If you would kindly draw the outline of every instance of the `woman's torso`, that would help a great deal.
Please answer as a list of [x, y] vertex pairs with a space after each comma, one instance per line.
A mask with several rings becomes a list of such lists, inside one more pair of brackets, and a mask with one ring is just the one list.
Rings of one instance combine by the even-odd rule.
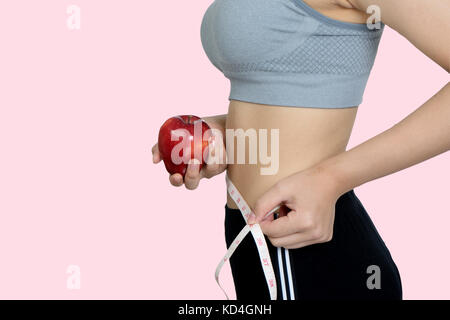
[[[246, 138], [245, 149], [246, 156], [244, 164], [237, 164], [237, 137], [234, 137], [234, 163], [229, 163], [227, 171], [228, 176], [251, 207], [254, 207], [256, 199], [282, 178], [312, 166], [323, 160], [341, 152], [345, 151], [350, 136], [357, 111], [357, 107], [336, 109], [299, 108], [262, 105], [234, 100], [231, 100], [226, 125], [226, 129], [238, 129], [259, 131], [259, 129], [267, 129], [267, 153], [275, 162], [275, 157], [271, 154], [271, 130], [278, 129], [279, 135], [278, 149], [279, 159], [278, 169], [267, 175], [261, 174], [261, 168], [268, 168], [271, 164], [262, 164], [258, 155], [256, 164], [249, 164], [250, 139]], [[228, 194], [227, 205], [231, 208], [238, 208]], [[258, 140], [262, 137], [258, 133]]]
[[[246, 102], [237, 100], [230, 100], [226, 125], [226, 129], [238, 129], [259, 131], [259, 129], [267, 129], [268, 152], [270, 156], [271, 130], [279, 129], [278, 168], [274, 173], [261, 175], [261, 168], [268, 168], [268, 164], [261, 164], [259, 156], [257, 156], [257, 164], [249, 164], [249, 139], [246, 137], [245, 150], [245, 164], [236, 164], [237, 144], [238, 138], [234, 137], [234, 160], [228, 164], [227, 174], [249, 205], [253, 208], [257, 199], [274, 184], [285, 177], [314, 165], [327, 158], [344, 151], [348, 143], [357, 111], [357, 106], [348, 106], [348, 108], [311, 108], [300, 106], [292, 107], [276, 106]], [[356, 10], [332, 7], [327, 4], [332, 1], [312, 0], [303, 1], [323, 14], [338, 20], [354, 23], [366, 23], [367, 15]], [[238, 208], [233, 200], [227, 194], [227, 205], [231, 208]]]

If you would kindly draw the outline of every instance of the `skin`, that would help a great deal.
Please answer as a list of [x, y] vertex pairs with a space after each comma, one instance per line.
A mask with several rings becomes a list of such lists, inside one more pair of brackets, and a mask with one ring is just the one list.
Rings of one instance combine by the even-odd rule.
[[[228, 114], [204, 118], [212, 127], [222, 130], [229, 128], [280, 128], [280, 171], [272, 176], [259, 175], [260, 165], [221, 165], [207, 166], [199, 172], [196, 164], [189, 165], [184, 182], [181, 176], [174, 175], [169, 178], [171, 183], [176, 186], [184, 185], [189, 189], [195, 189], [203, 177], [209, 178], [225, 171], [252, 208], [255, 215], [249, 219], [249, 223], [260, 223], [261, 228], [274, 246], [292, 249], [332, 240], [336, 200], [344, 193], [367, 182], [402, 170], [450, 150], [450, 83], [445, 83], [440, 91], [404, 119], [389, 129], [350, 150], [346, 149], [357, 111], [357, 106], [340, 109], [326, 109], [277, 107], [236, 101], [230, 101]], [[383, 22], [404, 36], [421, 51], [450, 73], [450, 42], [448, 38], [450, 31], [450, 2], [442, 0], [306, 0], [311, 7], [332, 18], [348, 22], [363, 23], [367, 20], [366, 8], [371, 5], [379, 5]], [[262, 221], [263, 216], [279, 204], [284, 205], [279, 212], [281, 217], [275, 220], [272, 216]], [[156, 144], [153, 148], [153, 163], [161, 161]], [[232, 208], [237, 208], [229, 197], [226, 205]]]

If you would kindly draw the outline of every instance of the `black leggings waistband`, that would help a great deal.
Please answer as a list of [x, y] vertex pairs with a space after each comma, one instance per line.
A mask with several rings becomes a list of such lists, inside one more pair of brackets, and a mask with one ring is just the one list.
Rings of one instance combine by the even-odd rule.
[[[402, 299], [402, 289], [400, 275], [389, 251], [362, 204], [352, 189], [340, 197], [336, 203], [333, 237], [331, 241], [312, 245], [302, 248], [288, 250], [274, 247], [266, 237], [277, 280], [278, 299], [296, 300], [313, 299], [362, 299], [366, 300], [375, 299], [398, 300]], [[230, 260], [237, 299], [257, 299], [266, 300], [270, 298], [256, 247], [251, 236], [247, 236], [236, 250]], [[225, 235], [227, 248], [245, 225], [245, 221], [238, 209], [232, 209], [225, 205]]]

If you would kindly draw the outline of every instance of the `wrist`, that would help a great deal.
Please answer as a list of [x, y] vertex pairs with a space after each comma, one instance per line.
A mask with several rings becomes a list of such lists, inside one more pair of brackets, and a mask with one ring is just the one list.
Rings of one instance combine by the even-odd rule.
[[311, 168], [313, 170], [314, 174], [318, 176], [324, 186], [326, 186], [330, 194], [337, 198], [344, 194], [352, 189], [352, 185], [351, 185], [346, 177], [345, 171], [340, 167], [337, 157], [332, 157], [321, 162]]
[[212, 130], [213, 135], [217, 135], [216, 136], [220, 133], [222, 140], [222, 141], [225, 145], [225, 126], [226, 116], [224, 115], [217, 115], [219, 116], [204, 117], [200, 118], [204, 121], [205, 121]]
[[218, 129], [222, 131], [225, 129], [226, 115], [218, 115], [214, 116], [206, 117], [201, 117], [201, 119], [207, 123], [211, 128]]

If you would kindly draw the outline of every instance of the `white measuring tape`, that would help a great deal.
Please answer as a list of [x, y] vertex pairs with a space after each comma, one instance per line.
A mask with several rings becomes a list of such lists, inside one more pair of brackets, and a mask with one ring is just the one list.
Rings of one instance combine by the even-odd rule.
[[[232, 255], [238, 246], [250, 231], [251, 232], [257, 247], [262, 267], [270, 294], [271, 300], [277, 300], [277, 288], [275, 275], [270, 256], [269, 250], [262, 231], [259, 224], [247, 225], [246, 225], [235, 238], [223, 258], [218, 265], [215, 272], [215, 277], [216, 281], [229, 301], [229, 298], [219, 281], [219, 275], [222, 268], [225, 263]], [[252, 211], [251, 210], [246, 202], [232, 182], [226, 174], [227, 191], [238, 207], [246, 223]], [[269, 216], [281, 207], [279, 205], [267, 213], [265, 217]]]

